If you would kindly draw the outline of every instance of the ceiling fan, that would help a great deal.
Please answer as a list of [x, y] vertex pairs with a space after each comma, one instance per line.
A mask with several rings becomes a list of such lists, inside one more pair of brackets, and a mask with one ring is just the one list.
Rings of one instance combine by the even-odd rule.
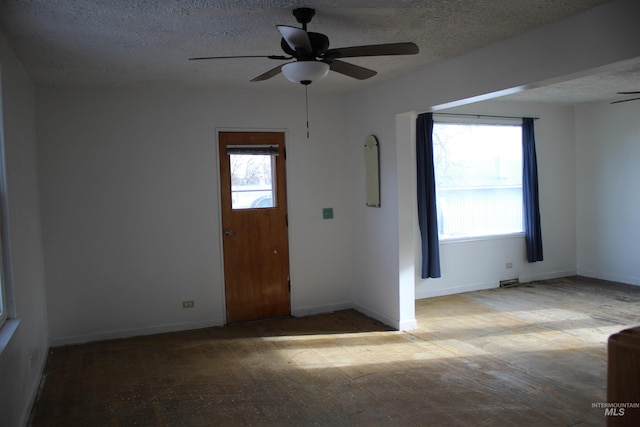
[[[637, 100], [640, 100], [640, 96], [639, 96], [637, 97], [636, 97], [625, 99], [614, 101], [609, 104], [615, 104], [620, 103]], [[640, 95], [640, 91], [626, 91], [622, 92], [617, 92], [617, 94], [622, 95]]]
[[315, 9], [309, 8], [298, 8], [292, 12], [298, 22], [302, 24], [302, 28], [283, 25], [275, 26], [282, 36], [281, 47], [286, 55], [267, 55], [216, 56], [188, 58], [192, 60], [244, 58], [266, 58], [285, 61], [293, 59], [295, 60], [275, 67], [252, 79], [252, 82], [263, 81], [271, 78], [281, 73], [290, 81], [308, 85], [314, 81], [324, 78], [330, 70], [363, 81], [376, 75], [376, 71], [339, 60], [343, 58], [395, 55], [410, 55], [419, 53], [419, 47], [412, 42], [369, 45], [329, 49], [329, 39], [325, 34], [307, 31], [307, 25], [315, 14]]

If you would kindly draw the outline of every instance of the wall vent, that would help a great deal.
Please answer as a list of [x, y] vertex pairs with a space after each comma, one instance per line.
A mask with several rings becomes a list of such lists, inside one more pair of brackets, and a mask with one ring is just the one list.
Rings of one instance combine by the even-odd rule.
[[520, 284], [519, 279], [515, 278], [517, 279], [512, 279], [500, 281], [500, 286], [501, 288], [508, 287], [512, 287], [516, 286]]

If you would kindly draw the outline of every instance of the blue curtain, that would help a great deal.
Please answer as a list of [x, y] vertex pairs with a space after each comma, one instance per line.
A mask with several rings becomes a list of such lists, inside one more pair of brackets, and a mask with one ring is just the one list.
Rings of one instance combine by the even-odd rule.
[[523, 154], [523, 203], [527, 258], [529, 262], [543, 261], [543, 253], [540, 220], [538, 183], [537, 164], [535, 145], [534, 122], [534, 118], [523, 118], [522, 132]]
[[440, 266], [438, 233], [436, 209], [436, 198], [433, 159], [433, 143], [432, 139], [433, 127], [433, 113], [425, 113], [418, 115], [416, 123], [416, 142], [418, 215], [422, 247], [422, 278], [436, 278], [441, 277]]

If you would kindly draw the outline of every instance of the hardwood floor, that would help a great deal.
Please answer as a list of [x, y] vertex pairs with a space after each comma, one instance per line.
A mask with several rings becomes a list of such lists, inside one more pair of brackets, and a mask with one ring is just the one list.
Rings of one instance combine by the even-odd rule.
[[419, 329], [399, 333], [353, 310], [303, 318], [285, 318], [238, 324], [221, 327], [55, 348], [50, 351], [44, 383], [30, 418], [32, 426], [208, 426], [212, 425], [295, 426], [319, 425], [324, 426], [513, 426], [606, 425], [604, 409], [591, 407], [593, 403], [606, 402], [606, 343], [609, 335], [627, 327], [640, 325], [640, 288], [576, 277], [524, 284], [519, 286], [420, 300], [415, 303]]

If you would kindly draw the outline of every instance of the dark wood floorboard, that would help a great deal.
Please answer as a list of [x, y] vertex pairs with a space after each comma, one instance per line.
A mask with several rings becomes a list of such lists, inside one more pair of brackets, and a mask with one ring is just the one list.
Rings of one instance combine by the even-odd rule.
[[605, 426], [604, 410], [591, 404], [606, 401], [606, 343], [609, 335], [627, 327], [640, 325], [640, 288], [575, 277], [416, 301], [418, 329], [399, 333], [353, 310], [303, 318], [283, 318], [189, 331], [52, 348], [47, 363], [43, 385], [33, 409], [30, 424], [38, 426], [510, 426]]

